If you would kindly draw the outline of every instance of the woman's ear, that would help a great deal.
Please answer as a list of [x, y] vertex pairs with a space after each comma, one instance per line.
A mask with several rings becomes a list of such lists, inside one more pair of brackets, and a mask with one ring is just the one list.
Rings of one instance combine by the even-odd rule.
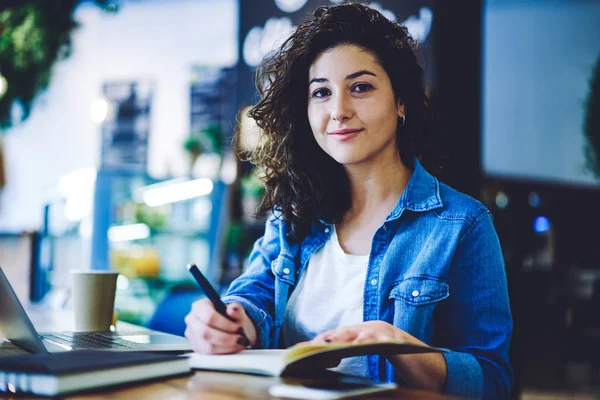
[[405, 115], [405, 109], [404, 105], [400, 99], [398, 99], [397, 104], [397, 110], [398, 116], [399, 118], [403, 118]]

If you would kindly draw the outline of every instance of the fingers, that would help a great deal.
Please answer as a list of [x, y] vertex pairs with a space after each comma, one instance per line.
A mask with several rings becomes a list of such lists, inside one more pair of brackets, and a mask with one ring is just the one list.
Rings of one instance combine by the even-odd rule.
[[242, 322], [243, 320], [246, 316], [246, 314], [243, 308], [240, 304], [234, 303], [232, 303], [227, 305], [227, 313], [229, 317], [230, 317], [237, 322]]
[[237, 331], [240, 326], [238, 322], [231, 321], [216, 311], [210, 301], [205, 299], [193, 302], [191, 312], [187, 315], [191, 318], [196, 318], [206, 325], [225, 332], [233, 333]]
[[[201, 300], [194, 303], [190, 312], [185, 318], [186, 325], [185, 336], [189, 340], [193, 350], [197, 352], [204, 353], [221, 354], [238, 352], [244, 349], [248, 345], [248, 341], [244, 334], [244, 330], [239, 322], [231, 321], [217, 312], [208, 300]], [[235, 316], [242, 317], [246, 315], [242, 307], [238, 305], [236, 310], [232, 310]]]
[[200, 340], [196, 334], [192, 333], [193, 331], [188, 328], [185, 332], [185, 336], [189, 339], [193, 350], [195, 352], [206, 354], [228, 354], [240, 352], [246, 348], [246, 346], [238, 343], [245, 343], [245, 339], [238, 335], [236, 343], [232, 344], [226, 344], [222, 345], [216, 344], [206, 340]]
[[187, 325], [186, 332], [186, 336], [189, 339], [194, 339], [207, 342], [219, 346], [233, 346], [239, 344], [244, 345], [243, 338], [244, 340], [243, 332], [241, 328], [237, 331], [233, 333], [225, 332], [219, 330], [202, 323], [189, 323], [186, 321]]
[[385, 335], [381, 335], [371, 331], [361, 331], [352, 341], [352, 343], [378, 342], [384, 342], [392, 340], [389, 336]]
[[346, 326], [324, 332], [315, 337], [311, 342], [314, 344], [337, 343], [353, 343], [382, 342], [389, 341], [401, 338], [404, 332], [382, 321], [369, 321], [353, 326]]
[[313, 341], [315, 343], [344, 343], [351, 342], [355, 339], [359, 332], [355, 327], [341, 327], [336, 329], [324, 332], [318, 335]]

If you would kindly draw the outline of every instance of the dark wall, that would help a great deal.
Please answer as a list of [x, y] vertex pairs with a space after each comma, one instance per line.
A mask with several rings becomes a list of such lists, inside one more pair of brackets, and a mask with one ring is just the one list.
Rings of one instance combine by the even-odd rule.
[[[255, 88], [255, 68], [244, 63], [244, 48], [248, 33], [252, 28], [259, 27], [264, 33], [265, 24], [269, 18], [289, 18], [294, 27], [311, 18], [314, 10], [320, 6], [334, 4], [327, 0], [307, 0], [304, 6], [298, 10], [290, 13], [283, 11], [277, 7], [274, 0], [260, 0], [260, 7], [256, 6], [259, 2], [241, 0], [240, 5], [239, 44], [239, 60], [238, 69], [239, 83], [239, 106], [255, 104], [258, 98]], [[378, 0], [378, 4], [395, 14], [399, 23], [411, 17], [418, 18], [421, 7], [434, 8], [434, 0], [408, 0], [404, 1], [390, 0]], [[437, 21], [434, 14], [432, 28], [426, 40], [422, 42], [420, 51], [419, 58], [426, 71], [426, 79], [430, 87], [435, 86], [435, 40]]]
[[481, 154], [481, 142], [480, 138], [481, 122], [481, 26], [482, 2], [478, 0], [452, 1], [439, 0], [435, 4], [435, 13], [437, 20], [436, 51], [435, 55], [437, 67], [437, 86], [435, 102], [436, 120], [436, 130], [440, 137], [440, 145], [447, 155], [446, 167], [440, 178], [451, 186], [474, 197], [479, 199], [482, 185]]

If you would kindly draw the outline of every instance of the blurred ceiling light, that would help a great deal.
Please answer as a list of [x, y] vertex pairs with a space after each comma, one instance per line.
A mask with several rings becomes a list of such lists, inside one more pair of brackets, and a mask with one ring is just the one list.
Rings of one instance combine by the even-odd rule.
[[188, 182], [190, 179], [186, 177], [179, 177], [181, 178], [176, 178], [157, 183], [144, 186], [135, 189], [132, 196], [134, 201], [139, 203], [144, 201], [143, 197], [146, 191], [157, 188], [168, 187], [178, 183]]
[[264, 27], [256, 26], [252, 27], [248, 32], [245, 37], [242, 49], [242, 53], [244, 61], [249, 67], [255, 67], [259, 65], [263, 59], [263, 57], [273, 50], [276, 46], [284, 41], [292, 32], [295, 28], [290, 18], [284, 17], [280, 18], [272, 17], [265, 22]]
[[6, 79], [1, 73], [0, 76], [0, 99], [3, 97], [7, 90], [8, 84]]
[[236, 180], [237, 176], [237, 163], [235, 157], [232, 153], [228, 153], [224, 158], [223, 163], [221, 168], [220, 177], [221, 181], [226, 184], [232, 184]]
[[275, 0], [275, 3], [279, 9], [285, 12], [291, 13], [297, 11], [303, 7], [307, 2], [307, 0]]
[[509, 202], [509, 198], [508, 197], [504, 192], [500, 191], [499, 191], [496, 196], [495, 201], [497, 207], [501, 209], [503, 209], [507, 207]]
[[[391, 10], [385, 9], [382, 5], [377, 2], [374, 2], [367, 5], [381, 13], [384, 17], [393, 22], [396, 22], [397, 20], [396, 16]], [[406, 25], [407, 29], [408, 29], [410, 34], [413, 35], [408, 24], [407, 26]], [[409, 23], [410, 19], [406, 21]]]
[[142, 196], [144, 203], [151, 207], [153, 207], [176, 202], [190, 199], [206, 195], [212, 192], [213, 188], [213, 184], [211, 180], [207, 178], [199, 178], [201, 179], [190, 180], [182, 182], [177, 182], [169, 184], [152, 185], [143, 189]]
[[150, 230], [147, 225], [142, 223], [133, 224], [118, 226], [113, 226], [108, 229], [108, 239], [113, 242], [119, 242], [136, 240], [148, 238], [150, 235]]
[[[411, 36], [420, 42], [422, 42], [426, 40], [430, 32], [432, 27], [433, 17], [433, 12], [430, 8], [426, 7], [422, 7], [419, 11], [419, 17], [411, 16], [401, 23], [401, 25], [405, 26], [409, 32]], [[392, 20], [389, 15], [384, 14], [389, 20], [395, 21], [395, 16], [394, 14], [387, 10], [394, 18]]]
[[544, 216], [539, 216], [535, 218], [534, 223], [534, 229], [536, 233], [543, 233], [547, 232], [550, 228], [550, 222], [548, 218]]
[[93, 122], [99, 124], [103, 123], [107, 118], [109, 114], [111, 107], [110, 103], [104, 98], [98, 98], [92, 102], [90, 109], [90, 116]]
[[530, 206], [530, 207], [535, 208], [539, 206], [540, 202], [540, 196], [535, 192], [531, 192], [528, 197], [528, 202]]

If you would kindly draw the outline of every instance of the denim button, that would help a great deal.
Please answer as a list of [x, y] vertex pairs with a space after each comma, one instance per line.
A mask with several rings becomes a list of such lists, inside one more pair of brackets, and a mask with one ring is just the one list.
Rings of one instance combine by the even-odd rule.
[[288, 274], [290, 273], [290, 269], [288, 268], [284, 268], [283, 271], [284, 274]]
[[374, 285], [373, 286], [377, 284], [377, 279], [372, 279], [370, 283], [372, 284], [370, 285]]
[[414, 290], [412, 293], [413, 298], [414, 297], [418, 297], [420, 293], [419, 292], [418, 290]]
[[325, 228], [324, 232], [327, 233], [331, 230], [329, 228]]

